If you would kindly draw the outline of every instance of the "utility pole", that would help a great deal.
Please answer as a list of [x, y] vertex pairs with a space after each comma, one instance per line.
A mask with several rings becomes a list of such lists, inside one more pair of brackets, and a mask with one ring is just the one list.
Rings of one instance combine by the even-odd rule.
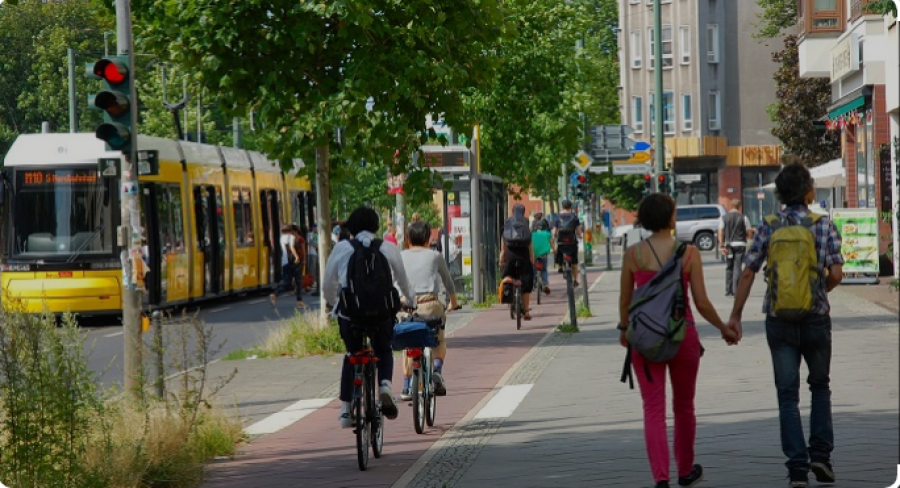
[[[484, 263], [482, 251], [481, 207], [479, 171], [480, 167], [480, 127], [476, 124], [473, 129], [472, 148], [474, 153], [469, 165], [470, 173], [470, 233], [473, 285], [473, 301], [478, 302], [483, 302], [485, 298], [483, 280], [486, 263]], [[491, 267], [497, 263], [489, 263]]]
[[[122, 254], [123, 277], [122, 300], [124, 350], [124, 390], [135, 395], [139, 390], [141, 378], [142, 353], [141, 306], [140, 293], [136, 286], [137, 277], [133, 272], [134, 261], [140, 259], [141, 245], [141, 231], [138, 184], [138, 174], [135, 167], [137, 144], [137, 106], [136, 85], [132, 82], [129, 89], [131, 128], [133, 140], [128, 151], [123, 152], [122, 169], [121, 218], [122, 230], [121, 235], [127, 248]], [[128, 74], [134, 79], [135, 69], [132, 28], [129, 0], [116, 0], [117, 54], [128, 58]]]
[[76, 94], [75, 65], [75, 58], [74, 49], [68, 47], [67, 51], [68, 57], [69, 109], [69, 113], [70, 133], [76, 133], [78, 129], [77, 115]]
[[[655, 129], [656, 144], [655, 151], [655, 171], [657, 175], [664, 171], [665, 153], [663, 122], [663, 108], [662, 104], [663, 96], [662, 22], [661, 9], [661, 0], [654, 0], [654, 63], [655, 91], [654, 95]], [[658, 181], [654, 178], [653, 185], [656, 192], [663, 191], [659, 186]]]

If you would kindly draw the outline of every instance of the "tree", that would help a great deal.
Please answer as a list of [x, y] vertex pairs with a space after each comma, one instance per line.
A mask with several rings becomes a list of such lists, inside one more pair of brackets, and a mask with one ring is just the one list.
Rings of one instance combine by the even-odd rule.
[[777, 83], [776, 95], [779, 101], [775, 110], [773, 134], [782, 142], [785, 154], [793, 154], [799, 156], [811, 165], [821, 164], [840, 156], [840, 138], [838, 132], [817, 130], [813, 124], [822, 117], [831, 101], [830, 81], [826, 78], [800, 78], [799, 73], [799, 57], [796, 36], [791, 35], [784, 38], [785, 50], [773, 54], [773, 60], [781, 64], [774, 76]]
[[[556, 183], [561, 163], [567, 162], [583, 145], [584, 113], [591, 124], [618, 120], [618, 96], [615, 88], [618, 83], [617, 57], [614, 29], [617, 23], [615, 2], [608, 0], [598, 2], [538, 0], [533, 2], [520, 2], [509, 0], [503, 4], [516, 27], [517, 36], [503, 39], [492, 48], [498, 64], [493, 82], [479, 90], [468, 91], [466, 99], [473, 118], [482, 125], [482, 153], [485, 170], [526, 191], [557, 197]], [[584, 48], [576, 52], [575, 45], [584, 42]]]
[[785, 29], [796, 25], [797, 21], [797, 0], [757, 0], [757, 4], [762, 8], [762, 12], [758, 13], [757, 16], [759, 23], [754, 25], [760, 30], [753, 36], [762, 39], [770, 39], [780, 37]]

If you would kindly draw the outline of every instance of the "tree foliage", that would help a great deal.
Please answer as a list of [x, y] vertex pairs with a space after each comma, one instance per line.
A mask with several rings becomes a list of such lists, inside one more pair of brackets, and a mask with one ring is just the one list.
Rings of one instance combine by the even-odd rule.
[[[317, 2], [287, 0], [214, 3], [198, 0], [135, 0], [133, 10], [141, 25], [135, 28], [155, 52], [169, 54], [174, 62], [190, 70], [203, 88], [217, 94], [222, 111], [228, 115], [245, 115], [252, 109], [268, 129], [261, 146], [274, 157], [289, 158], [300, 156], [310, 161], [314, 147], [331, 144], [336, 154], [334, 161], [367, 159], [393, 163], [396, 157], [402, 166], [425, 133], [425, 115], [442, 113], [450, 125], [461, 125], [462, 106], [459, 91], [488, 81], [492, 67], [485, 55], [504, 28], [503, 12], [495, 0], [356, 0]], [[334, 128], [344, 127], [342, 146], [334, 145]]]
[[[518, 35], [503, 39], [491, 49], [498, 62], [492, 83], [479, 90], [469, 90], [466, 100], [472, 116], [482, 126], [482, 157], [484, 170], [501, 177], [525, 191], [556, 197], [560, 164], [566, 164], [583, 144], [583, 112], [591, 125], [618, 121], [618, 72], [615, 33], [617, 18], [615, 2], [609, 0], [560, 2], [552, 0], [521, 1], [507, 0], [503, 4]], [[575, 43], [584, 41], [584, 48], [577, 52]]]
[[840, 138], [838, 132], [815, 130], [813, 123], [822, 117], [831, 101], [830, 81], [826, 78], [800, 78], [799, 73], [799, 58], [796, 36], [791, 35], [784, 38], [785, 49], [773, 54], [773, 60], [780, 64], [774, 76], [777, 83], [776, 94], [779, 102], [775, 110], [775, 126], [771, 132], [783, 143], [785, 154], [793, 154], [799, 156], [812, 165], [819, 164], [840, 157]]
[[797, 0], [757, 0], [757, 3], [763, 10], [756, 15], [759, 21], [755, 26], [760, 30], [753, 36], [757, 38], [777, 38], [782, 36], [784, 30], [797, 24]]

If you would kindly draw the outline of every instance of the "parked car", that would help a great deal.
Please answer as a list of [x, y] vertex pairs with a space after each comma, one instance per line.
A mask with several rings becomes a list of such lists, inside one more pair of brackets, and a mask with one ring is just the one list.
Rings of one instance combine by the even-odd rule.
[[623, 243], [624, 236], [629, 235], [629, 244], [633, 244], [637, 240], [649, 237], [652, 233], [645, 229], [638, 227], [639, 234], [635, 234], [633, 225], [629, 224], [614, 227], [613, 234], [611, 238], [611, 244], [622, 245]]
[[678, 207], [676, 217], [676, 236], [680, 241], [692, 243], [702, 251], [714, 250], [717, 246], [717, 236], [719, 221], [726, 211], [722, 205], [714, 204], [688, 205]]

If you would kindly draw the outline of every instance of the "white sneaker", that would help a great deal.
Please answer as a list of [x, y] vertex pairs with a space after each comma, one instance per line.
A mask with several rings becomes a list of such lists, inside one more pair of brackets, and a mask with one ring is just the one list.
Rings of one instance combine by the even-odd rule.
[[383, 380], [380, 389], [379, 394], [382, 405], [381, 406], [381, 410], [385, 417], [392, 420], [396, 418], [398, 414], [398, 410], [395, 403], [392, 388], [391, 382], [387, 380]]

